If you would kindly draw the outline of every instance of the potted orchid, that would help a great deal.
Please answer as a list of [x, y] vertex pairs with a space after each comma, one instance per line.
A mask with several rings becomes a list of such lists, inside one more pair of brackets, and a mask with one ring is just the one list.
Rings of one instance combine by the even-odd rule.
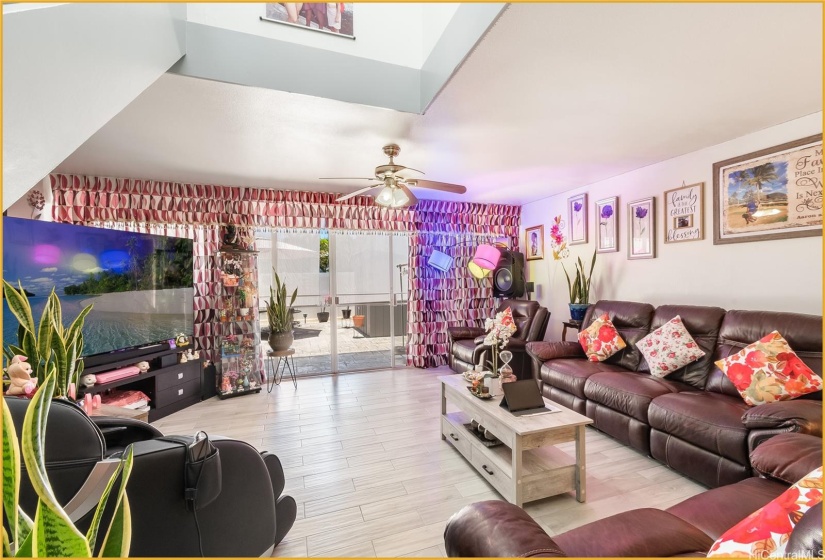
[[498, 376], [498, 365], [499, 351], [504, 349], [507, 345], [511, 336], [516, 332], [517, 328], [514, 321], [511, 309], [508, 307], [504, 311], [497, 313], [494, 319], [487, 318], [485, 322], [485, 329], [487, 333], [484, 340], [484, 344], [491, 347], [492, 357], [492, 377]]
[[[562, 261], [562, 266], [566, 277], [569, 293], [569, 307], [572, 321], [582, 321], [590, 304], [589, 299], [592, 276], [598, 252], [594, 251], [588, 272], [585, 274], [585, 268], [579, 256], [575, 265], [575, 277], [572, 281]], [[564, 224], [558, 215], [550, 229], [551, 245], [554, 261], [561, 261], [569, 255], [569, 250], [562, 231]]]

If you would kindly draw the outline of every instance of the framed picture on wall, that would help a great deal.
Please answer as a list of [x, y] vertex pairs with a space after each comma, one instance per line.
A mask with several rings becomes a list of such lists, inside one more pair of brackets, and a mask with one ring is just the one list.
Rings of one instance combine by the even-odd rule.
[[568, 222], [570, 225], [568, 241], [568, 245], [586, 244], [588, 239], [587, 208], [587, 194], [584, 193], [568, 198]]
[[628, 203], [628, 259], [636, 259], [656, 258], [655, 212], [655, 197], [647, 198]]
[[353, 24], [353, 3], [265, 3], [265, 15], [260, 17], [260, 20], [295, 26], [304, 29], [323, 32], [350, 39], [355, 39]]
[[541, 225], [526, 228], [525, 233], [525, 240], [526, 260], [540, 260], [544, 258], [544, 226]]
[[596, 235], [596, 251], [599, 253], [614, 252], [618, 251], [618, 197], [611, 197], [600, 200], [595, 203]]
[[822, 235], [822, 135], [815, 135], [713, 164], [713, 212], [714, 244], [724, 244]]
[[703, 194], [704, 188], [704, 183], [696, 183], [665, 191], [664, 197], [665, 243], [673, 243], [700, 240], [704, 239], [704, 225], [703, 216], [704, 198]]

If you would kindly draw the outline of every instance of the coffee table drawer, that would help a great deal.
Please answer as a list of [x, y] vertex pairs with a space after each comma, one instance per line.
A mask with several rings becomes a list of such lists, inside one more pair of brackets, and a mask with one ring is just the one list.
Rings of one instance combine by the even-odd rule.
[[471, 450], [472, 446], [469, 439], [473, 436], [462, 426], [456, 426], [446, 418], [442, 417], [442, 433], [448, 442], [454, 446], [460, 453], [469, 459], [471, 455]]
[[513, 482], [510, 473], [506, 472], [489, 457], [485, 453], [480, 447], [472, 446], [471, 463], [482, 476], [499, 491], [502, 496], [510, 502], [513, 498]]

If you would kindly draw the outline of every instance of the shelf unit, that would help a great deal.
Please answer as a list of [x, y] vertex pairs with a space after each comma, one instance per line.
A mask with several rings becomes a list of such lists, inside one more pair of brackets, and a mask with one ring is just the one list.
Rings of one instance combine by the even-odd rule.
[[221, 369], [216, 388], [218, 396], [222, 399], [261, 391], [263, 362], [260, 353], [260, 329], [258, 303], [257, 268], [257, 252], [230, 246], [223, 246], [218, 254], [221, 273], [220, 337]]

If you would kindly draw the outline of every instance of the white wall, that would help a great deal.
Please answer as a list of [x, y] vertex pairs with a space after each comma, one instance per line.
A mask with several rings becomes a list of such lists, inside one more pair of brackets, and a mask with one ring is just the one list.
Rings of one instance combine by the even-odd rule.
[[[571, 246], [571, 255], [565, 264], [570, 271], [573, 259], [579, 255], [587, 263], [595, 248], [593, 209], [596, 200], [612, 196], [619, 196], [619, 252], [598, 254], [590, 303], [603, 298], [647, 302], [654, 305], [671, 304], [715, 305], [728, 309], [745, 309], [787, 311], [815, 314], [822, 314], [822, 237], [814, 237], [721, 245], [713, 245], [713, 185], [712, 166], [716, 162], [822, 132], [822, 113], [817, 113], [571, 191], [524, 205], [522, 209], [522, 228], [545, 224], [545, 259], [528, 262], [528, 278], [538, 284], [538, 300], [552, 312], [546, 340], [560, 340], [561, 322], [569, 318], [567, 287], [561, 264], [553, 260], [550, 250], [549, 227], [554, 217], [561, 214], [566, 222], [566, 202], [569, 196], [583, 192], [588, 193], [589, 221], [588, 244]], [[663, 244], [663, 192], [682, 185], [683, 181], [687, 184], [705, 182], [704, 240], [671, 244]], [[656, 195], [657, 231], [657, 259], [627, 260], [627, 202]]]
[[331, 50], [344, 54], [420, 69], [435, 44], [457, 9], [457, 4], [383, 3], [356, 3], [353, 11], [355, 40], [305, 30], [260, 20], [265, 13], [265, 3], [191, 3], [186, 6], [188, 21], [295, 43], [301, 45]]
[[184, 53], [185, 6], [159, 3], [100, 3], [96, 4], [62, 4], [34, 9], [20, 9], [16, 5], [4, 6], [3, 37], [3, 188], [4, 209], [22, 196], [161, 75]]

